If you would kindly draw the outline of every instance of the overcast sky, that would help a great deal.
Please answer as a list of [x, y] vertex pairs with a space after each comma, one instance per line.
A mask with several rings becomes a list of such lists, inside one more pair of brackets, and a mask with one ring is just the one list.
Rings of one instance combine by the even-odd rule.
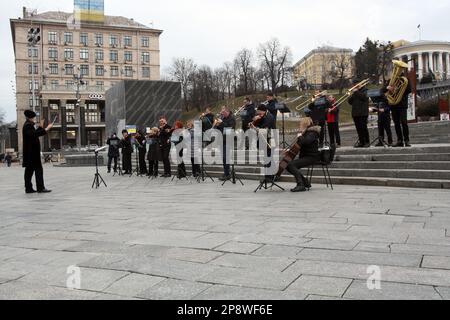
[[[298, 60], [315, 47], [325, 44], [357, 50], [366, 38], [395, 41], [401, 39], [416, 41], [419, 37], [417, 26], [422, 24], [422, 39], [450, 41], [450, 1], [434, 0], [396, 0], [358, 0], [313, 0], [167, 0], [163, 1], [147, 0], [105, 0], [105, 12], [109, 15], [122, 15], [148, 25], [152, 23], [155, 28], [164, 30], [161, 39], [161, 58], [162, 72], [169, 65], [173, 57], [191, 57], [199, 64], [207, 64], [216, 68], [226, 61], [232, 60], [236, 52], [244, 47], [253, 48], [273, 37], [279, 38], [282, 43], [291, 47], [294, 60]], [[14, 81], [14, 62], [9, 19], [21, 16], [23, 6], [34, 8], [40, 12], [54, 10], [72, 12], [74, 0], [13, 0], [0, 2], [0, 37], [2, 44], [0, 55], [0, 107], [7, 112], [7, 121], [15, 120], [15, 102], [11, 81]]]

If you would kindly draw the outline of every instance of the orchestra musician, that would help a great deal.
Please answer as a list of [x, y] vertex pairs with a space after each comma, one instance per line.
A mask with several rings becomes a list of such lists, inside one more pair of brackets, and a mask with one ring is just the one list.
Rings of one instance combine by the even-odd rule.
[[250, 129], [250, 123], [252, 123], [254, 118], [256, 115], [256, 109], [254, 104], [250, 98], [246, 97], [244, 101], [244, 106], [241, 108], [242, 110], [240, 114], [242, 122], [242, 130], [245, 132]]
[[328, 110], [332, 107], [331, 103], [328, 98], [324, 93], [319, 90], [315, 90], [315, 99], [309, 104], [308, 109], [305, 114], [313, 120], [314, 124], [320, 126], [321, 130], [319, 140], [320, 146], [323, 146], [325, 138], [325, 126], [327, 122], [327, 118]]
[[[408, 80], [408, 84], [406, 90], [403, 95], [399, 104], [395, 105], [391, 105], [392, 117], [395, 125], [395, 129], [397, 137], [397, 144], [393, 147], [411, 147], [409, 134], [408, 117], [408, 102], [409, 96], [412, 91], [410, 82]], [[387, 90], [392, 93], [397, 89], [393, 87], [388, 85]], [[405, 72], [401, 72], [401, 76], [405, 77]]]
[[123, 130], [122, 133], [123, 138], [121, 141], [120, 146], [122, 150], [122, 163], [124, 174], [124, 175], [128, 175], [132, 174], [132, 159], [133, 147], [131, 141], [131, 137], [128, 132], [127, 130]]
[[219, 179], [221, 181], [227, 181], [231, 179], [231, 173], [230, 166], [229, 162], [227, 158], [226, 137], [226, 130], [231, 130], [235, 131], [236, 127], [236, 120], [234, 116], [228, 107], [224, 106], [220, 114], [220, 118], [215, 120], [213, 127], [214, 128], [222, 132], [224, 137], [223, 142], [223, 152], [222, 150], [223, 160], [224, 176]]
[[159, 141], [159, 129], [155, 127], [151, 129], [149, 134], [147, 138], [147, 143], [149, 146], [148, 154], [147, 155], [147, 159], [149, 162], [149, 167], [148, 176], [152, 176], [156, 178], [158, 177], [158, 170], [159, 160], [161, 159], [161, 155]]
[[108, 173], [112, 172], [111, 171], [112, 163], [114, 160], [114, 173], [117, 173], [118, 159], [120, 156], [119, 150], [120, 144], [120, 140], [114, 132], [109, 139], [108, 137], [107, 144], [109, 146], [108, 151], [108, 163], [107, 167], [108, 169]]
[[300, 146], [300, 154], [298, 159], [292, 161], [288, 164], [287, 171], [295, 177], [297, 185], [291, 192], [303, 192], [312, 187], [311, 186], [309, 181], [303, 175], [300, 169], [309, 167], [320, 161], [319, 142], [321, 129], [320, 126], [316, 126], [311, 118], [307, 117], [302, 119], [300, 122], [300, 132], [298, 136], [298, 143]]
[[200, 117], [200, 119], [202, 122], [202, 131], [205, 132], [213, 128], [214, 122], [214, 115], [212, 112], [211, 108], [207, 107], [205, 111]]
[[[368, 128], [369, 106], [369, 98], [367, 94], [367, 89], [364, 87], [356, 87], [348, 101], [352, 108], [352, 115], [356, 129], [358, 134], [359, 142], [355, 146], [355, 148], [370, 148], [370, 137]], [[357, 84], [360, 82], [358, 80], [354, 80], [353, 84]]]
[[377, 112], [378, 118], [378, 124], [379, 142], [374, 146], [378, 147], [382, 147], [386, 145], [385, 138], [385, 131], [388, 139], [387, 145], [392, 147], [393, 143], [393, 137], [391, 127], [391, 108], [389, 105], [388, 100], [386, 96], [387, 91], [387, 87], [383, 87], [385, 88], [380, 89], [380, 101], [375, 108], [372, 109], [373, 112]]
[[270, 112], [274, 119], [274, 128], [272, 129], [276, 129], [276, 126], [278, 111], [276, 107], [276, 105], [279, 103], [272, 92], [269, 92], [267, 95], [267, 108], [269, 112]]
[[144, 134], [140, 131], [139, 130], [135, 136], [135, 140], [136, 146], [138, 150], [139, 168], [141, 176], [142, 175], [147, 175], [148, 171], [145, 157], [146, 159], [146, 150], [147, 152], [146, 140]]
[[[178, 155], [182, 162], [178, 164], [177, 171], [177, 178], [180, 179], [185, 178], [187, 177], [187, 173], [185, 164], [183, 160], [183, 150], [180, 150], [179, 154]], [[184, 128], [184, 124], [180, 121], [176, 121], [173, 130], [183, 130]], [[175, 146], [183, 142], [183, 136], [178, 136], [180, 137], [176, 140], [178, 141], [173, 141]]]
[[339, 115], [340, 109], [339, 105], [336, 104], [336, 99], [334, 96], [330, 95], [328, 98], [329, 102], [330, 100], [331, 107], [328, 111], [327, 116], [327, 122], [330, 140], [330, 144], [332, 145], [336, 145], [336, 143], [339, 148], [341, 146], [341, 142], [339, 126]]
[[172, 133], [172, 128], [168, 125], [166, 117], [161, 117], [159, 124], [159, 144], [161, 153], [161, 157], [163, 162], [164, 168], [164, 174], [160, 177], [167, 178], [171, 177], [171, 165], [169, 160], [171, 147], [171, 141], [170, 141]]
[[201, 159], [198, 159], [196, 162], [195, 155], [195, 139], [194, 122], [190, 120], [187, 124], [187, 130], [189, 131], [191, 140], [191, 148], [190, 153], [191, 151], [191, 156], [192, 174], [194, 178], [198, 178], [200, 176], [201, 172], [201, 167], [199, 163], [200, 163]]

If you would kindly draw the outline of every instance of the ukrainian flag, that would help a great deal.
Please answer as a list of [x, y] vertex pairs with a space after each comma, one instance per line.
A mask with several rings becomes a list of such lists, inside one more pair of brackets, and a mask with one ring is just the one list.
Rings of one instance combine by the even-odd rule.
[[104, 0], [74, 0], [74, 4], [75, 12], [80, 18], [82, 22], [103, 23], [105, 19], [104, 12]]

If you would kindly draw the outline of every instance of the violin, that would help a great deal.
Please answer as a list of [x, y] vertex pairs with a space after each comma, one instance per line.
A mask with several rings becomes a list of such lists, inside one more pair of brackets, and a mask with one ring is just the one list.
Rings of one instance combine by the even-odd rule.
[[258, 128], [262, 121], [263, 121], [264, 117], [265, 116], [261, 116], [259, 115], [255, 117], [253, 122], [249, 124], [249, 127], [254, 129]]

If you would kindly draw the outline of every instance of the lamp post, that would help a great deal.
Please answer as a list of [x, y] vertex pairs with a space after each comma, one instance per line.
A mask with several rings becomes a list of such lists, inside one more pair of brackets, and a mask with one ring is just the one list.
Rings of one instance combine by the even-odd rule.
[[82, 134], [83, 127], [82, 123], [84, 122], [83, 116], [84, 116], [83, 112], [81, 110], [81, 100], [80, 87], [86, 84], [84, 80], [80, 70], [80, 74], [74, 74], [73, 78], [76, 84], [76, 103], [75, 107], [79, 109], [79, 111], [80, 117], [78, 127], [79, 125], [79, 132], [80, 142], [79, 144], [80, 148], [83, 143], [83, 132]]
[[28, 45], [31, 49], [31, 63], [32, 85], [32, 106], [33, 112], [36, 112], [35, 97], [35, 71], [34, 56], [36, 45], [40, 42], [41, 38], [40, 33], [40, 27], [34, 28], [33, 27], [28, 30], [28, 38], [27, 36]]

